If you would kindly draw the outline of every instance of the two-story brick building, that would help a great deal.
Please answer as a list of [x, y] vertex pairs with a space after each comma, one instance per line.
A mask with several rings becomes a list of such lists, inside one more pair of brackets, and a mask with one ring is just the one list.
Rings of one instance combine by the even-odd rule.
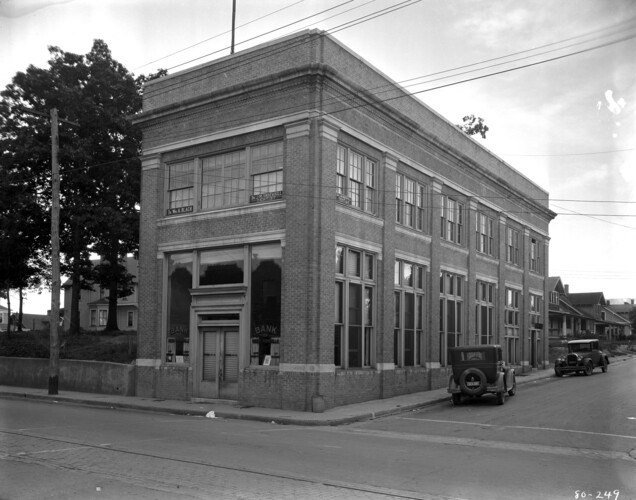
[[309, 411], [444, 386], [450, 373], [447, 351], [453, 345], [501, 343], [508, 361], [523, 372], [548, 366], [546, 283], [548, 264], [548, 224], [555, 214], [548, 209], [548, 193], [505, 163], [332, 37], [318, 31], [305, 31], [145, 84], [143, 112], [134, 118], [143, 131], [137, 395], [176, 398], [228, 398], [252, 405]]

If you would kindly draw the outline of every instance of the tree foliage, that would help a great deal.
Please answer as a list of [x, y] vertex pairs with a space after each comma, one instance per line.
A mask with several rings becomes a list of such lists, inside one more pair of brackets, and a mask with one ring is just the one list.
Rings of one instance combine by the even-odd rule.
[[463, 123], [456, 126], [468, 135], [472, 136], [473, 135], [480, 134], [483, 139], [487, 138], [486, 137], [486, 133], [489, 129], [488, 126], [484, 124], [484, 119], [480, 117], [476, 117], [472, 114], [463, 117]]
[[[1, 166], [0, 187], [15, 192], [15, 199], [0, 206], [10, 205], [12, 212], [0, 212], [2, 232], [0, 244], [13, 246], [10, 235], [14, 234], [13, 225], [22, 226], [29, 237], [23, 245], [29, 245], [23, 253], [39, 275], [46, 279], [44, 260], [48, 254], [48, 236], [50, 232], [51, 168], [50, 109], [57, 108], [61, 119], [59, 126], [59, 161], [61, 178], [60, 207], [60, 243], [62, 255], [62, 273], [70, 277], [72, 289], [71, 330], [79, 333], [78, 303], [80, 290], [95, 278], [89, 258], [91, 253], [100, 254], [105, 265], [98, 276], [108, 282], [111, 289], [127, 289], [130, 277], [121, 272], [119, 263], [128, 254], [138, 252], [141, 133], [127, 118], [141, 109], [141, 85], [147, 79], [165, 74], [163, 70], [150, 77], [135, 77], [113, 58], [108, 47], [102, 40], [95, 40], [89, 53], [81, 55], [63, 51], [57, 47], [50, 47], [49, 67], [45, 69], [29, 66], [25, 72], [18, 72], [1, 94], [0, 115]], [[11, 289], [25, 285], [22, 280], [29, 272], [16, 269], [14, 275], [4, 280]], [[113, 305], [109, 312], [109, 328], [116, 329], [116, 292]], [[8, 255], [2, 246], [3, 259]], [[36, 233], [47, 237], [35, 238]], [[2, 268], [13, 265], [8, 261]]]

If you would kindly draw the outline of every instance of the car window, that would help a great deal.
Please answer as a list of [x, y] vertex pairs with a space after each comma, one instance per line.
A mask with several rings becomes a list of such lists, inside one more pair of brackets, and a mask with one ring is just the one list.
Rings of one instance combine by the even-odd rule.
[[571, 346], [573, 352], [582, 352], [589, 351], [590, 349], [590, 344], [588, 343], [581, 343], [579, 344], [574, 344]]
[[461, 353], [462, 355], [462, 361], [466, 361], [483, 360], [485, 359], [485, 353], [481, 351], [466, 351]]

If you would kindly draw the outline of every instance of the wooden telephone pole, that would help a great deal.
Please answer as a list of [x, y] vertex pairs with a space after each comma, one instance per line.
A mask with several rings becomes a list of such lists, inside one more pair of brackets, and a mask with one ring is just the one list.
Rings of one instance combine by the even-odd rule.
[[235, 28], [236, 6], [236, 0], [233, 0], [232, 13], [232, 24], [231, 45], [231, 54], [234, 54], [235, 38]]
[[51, 224], [52, 277], [51, 292], [50, 333], [50, 347], [48, 395], [58, 395], [59, 371], [59, 326], [60, 292], [61, 287], [60, 278], [59, 220], [60, 204], [60, 181], [58, 157], [59, 147], [58, 120], [58, 111], [55, 107], [50, 109], [52, 150], [52, 191]]

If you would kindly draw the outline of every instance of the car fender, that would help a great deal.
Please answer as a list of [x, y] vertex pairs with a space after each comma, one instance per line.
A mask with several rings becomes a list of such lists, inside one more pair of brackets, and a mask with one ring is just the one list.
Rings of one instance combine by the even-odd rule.
[[513, 368], [510, 368], [505, 371], [505, 385], [506, 389], [511, 389], [514, 383], [515, 371]]
[[461, 392], [461, 390], [458, 384], [456, 384], [453, 376], [452, 374], [449, 378], [448, 391], [450, 393], [457, 392]]
[[499, 372], [497, 375], [497, 379], [495, 382], [490, 388], [494, 389], [498, 392], [503, 392], [506, 390], [505, 381], [505, 376], [504, 372]]

